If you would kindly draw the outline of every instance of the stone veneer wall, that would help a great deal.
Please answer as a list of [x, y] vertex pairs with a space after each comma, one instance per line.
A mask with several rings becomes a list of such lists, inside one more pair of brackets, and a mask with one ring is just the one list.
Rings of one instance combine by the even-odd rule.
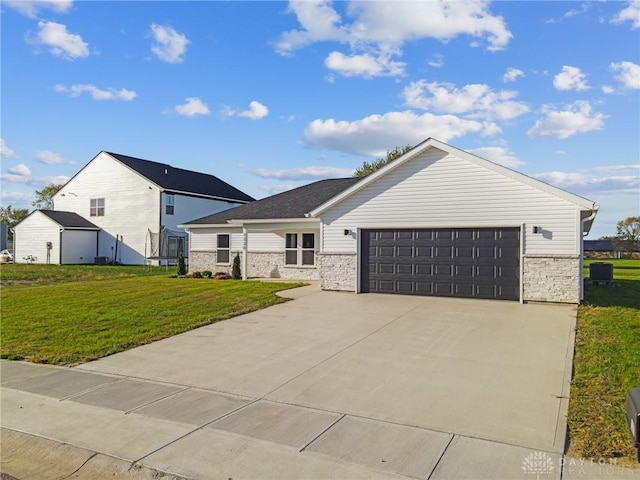
[[523, 258], [523, 285], [525, 301], [540, 301], [570, 303], [580, 303], [580, 284], [582, 277], [580, 270], [580, 256], [560, 255], [555, 256], [541, 255], [528, 255]]
[[320, 287], [324, 290], [338, 290], [356, 292], [356, 272], [357, 254], [349, 252], [347, 253], [319, 253], [317, 255], [320, 274]]
[[284, 260], [285, 258], [284, 252], [248, 252], [247, 264], [247, 276], [250, 278], [277, 278], [303, 280], [318, 280], [318, 268], [313, 266], [307, 267], [297, 267], [285, 266]]
[[216, 271], [216, 251], [197, 251], [191, 250], [189, 253], [189, 272], [193, 272], [207, 270], [214, 272]]

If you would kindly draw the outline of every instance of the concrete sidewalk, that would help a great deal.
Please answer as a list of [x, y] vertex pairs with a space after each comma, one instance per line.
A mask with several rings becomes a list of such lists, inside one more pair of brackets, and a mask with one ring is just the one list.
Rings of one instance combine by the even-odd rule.
[[[473, 300], [330, 293], [307, 287], [292, 301], [72, 368], [33, 365], [21, 362], [1, 362], [3, 450], [2, 471], [20, 478], [113, 478], [114, 474], [145, 478], [244, 479], [273, 478], [393, 478], [468, 479], [560, 478], [575, 318], [574, 307]], [[591, 478], [578, 471], [574, 478]]]

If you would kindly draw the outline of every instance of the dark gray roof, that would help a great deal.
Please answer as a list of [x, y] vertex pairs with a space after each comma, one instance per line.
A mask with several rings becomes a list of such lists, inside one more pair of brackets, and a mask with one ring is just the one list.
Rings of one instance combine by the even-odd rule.
[[281, 193], [247, 204], [187, 222], [186, 225], [208, 224], [212, 225], [225, 223], [230, 220], [264, 219], [279, 218], [304, 218], [305, 214], [342, 192], [361, 179], [359, 178], [343, 178], [322, 180]]
[[609, 240], [584, 240], [584, 251], [614, 251], [613, 243]]
[[169, 165], [110, 152], [105, 152], [110, 155], [148, 179], [166, 190], [180, 192], [192, 193], [232, 200], [238, 200], [244, 202], [252, 202], [254, 198], [212, 175], [176, 168]]
[[76, 213], [66, 211], [44, 210], [38, 210], [64, 228], [85, 229], [95, 229], [99, 230], [100, 228]]

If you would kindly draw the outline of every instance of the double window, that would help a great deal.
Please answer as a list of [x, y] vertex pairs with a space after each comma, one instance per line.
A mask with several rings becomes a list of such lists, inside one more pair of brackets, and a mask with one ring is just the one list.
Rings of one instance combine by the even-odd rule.
[[311, 266], [315, 265], [315, 233], [287, 233], [285, 240], [285, 265], [292, 266]]
[[90, 216], [93, 217], [100, 216], [104, 216], [105, 212], [105, 198], [97, 198], [95, 199], [90, 199]]
[[217, 258], [216, 263], [221, 264], [230, 264], [230, 234], [217, 234]]
[[165, 213], [168, 215], [172, 215], [174, 214], [175, 202], [175, 196], [172, 194], [167, 194], [165, 195], [166, 201], [166, 208]]

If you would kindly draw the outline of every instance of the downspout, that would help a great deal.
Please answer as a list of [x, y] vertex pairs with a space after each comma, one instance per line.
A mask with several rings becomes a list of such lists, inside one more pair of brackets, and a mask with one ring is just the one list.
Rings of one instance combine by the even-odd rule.
[[247, 280], [247, 264], [248, 252], [247, 254], [248, 248], [248, 233], [246, 227], [243, 226], [243, 236], [242, 259], [242, 280]]
[[64, 228], [60, 228], [59, 243], [59, 260], [58, 264], [62, 265], [63, 263], [62, 259], [63, 247], [62, 243], [63, 239], [63, 234]]
[[585, 229], [584, 227], [585, 223], [594, 219], [598, 210], [594, 208], [589, 216], [581, 220], [581, 238], [579, 239], [580, 247], [579, 261], [580, 283], [580, 288], [579, 297], [580, 301], [584, 300], [584, 258], [583, 239], [586, 235], [584, 231]]

